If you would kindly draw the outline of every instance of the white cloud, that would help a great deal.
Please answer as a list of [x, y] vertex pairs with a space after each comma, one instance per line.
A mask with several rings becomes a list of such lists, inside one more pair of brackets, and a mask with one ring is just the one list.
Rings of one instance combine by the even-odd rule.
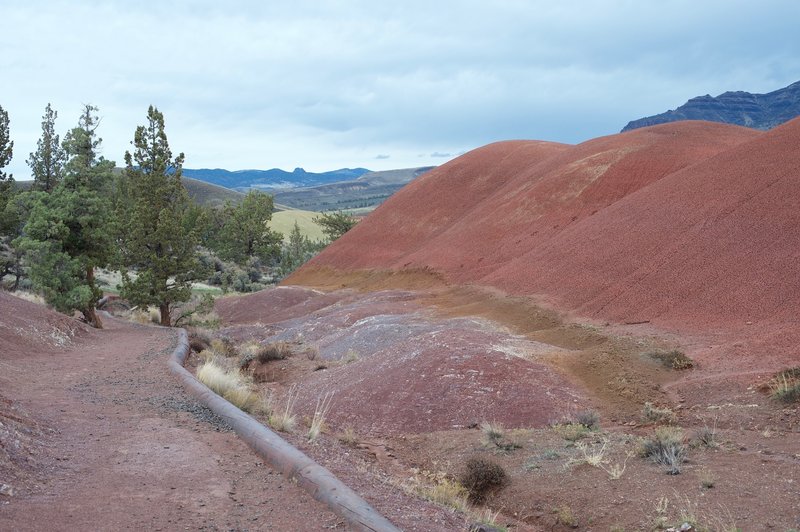
[[313, 170], [359, 165], [377, 169], [443, 162], [432, 154], [458, 153], [498, 139], [529, 138], [573, 142], [618, 131], [627, 121], [678, 106], [691, 96], [728, 90], [771, 91], [799, 79], [800, 43], [795, 27], [800, 4], [786, 1], [666, 2], [592, 1], [407, 2], [383, 3], [361, 1], [229, 2], [194, 1], [143, 3], [90, 1], [18, 3], [0, 0], [4, 30], [0, 35], [0, 104], [9, 112], [16, 153], [10, 169], [20, 178], [28, 175], [24, 160], [37, 141], [42, 112], [49, 101], [60, 112], [58, 127], [62, 132], [76, 123], [82, 102], [100, 106], [106, 157], [119, 161], [152, 102], [164, 112], [172, 150], [186, 152], [188, 167], [260, 168], [301, 166]]

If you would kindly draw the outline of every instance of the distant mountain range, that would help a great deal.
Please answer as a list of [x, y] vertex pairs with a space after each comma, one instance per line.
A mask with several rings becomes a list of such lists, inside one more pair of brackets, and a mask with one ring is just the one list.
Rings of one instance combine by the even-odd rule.
[[800, 115], [800, 80], [784, 88], [765, 94], [753, 94], [741, 91], [726, 92], [716, 97], [708, 95], [696, 97], [674, 110], [629, 122], [622, 130], [623, 132], [643, 127], [682, 120], [702, 120], [732, 124], [763, 130], [767, 130], [786, 122]]
[[369, 172], [356, 179], [336, 182], [310, 187], [297, 187], [290, 189], [274, 190], [275, 203], [299, 209], [318, 211], [348, 209], [367, 209], [377, 206], [399, 189], [420, 175], [432, 169], [434, 167], [420, 167], [416, 168]]
[[301, 168], [297, 168], [291, 172], [279, 169], [261, 170], [245, 170], [231, 171], [223, 169], [192, 169], [184, 168], [182, 175], [235, 190], [245, 190], [251, 188], [267, 189], [305, 187], [321, 185], [336, 182], [354, 180], [371, 171], [365, 168], [343, 169], [319, 173], [308, 172]]

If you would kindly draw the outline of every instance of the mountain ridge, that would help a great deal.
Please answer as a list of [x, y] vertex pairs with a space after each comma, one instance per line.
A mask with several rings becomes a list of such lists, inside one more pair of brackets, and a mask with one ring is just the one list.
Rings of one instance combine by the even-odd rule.
[[196, 169], [183, 168], [184, 176], [232, 189], [247, 189], [252, 188], [269, 189], [316, 186], [339, 181], [354, 180], [371, 171], [365, 168], [345, 168], [324, 172], [308, 172], [299, 166], [292, 171], [288, 171], [277, 168], [266, 170], [247, 169], [243, 170], [210, 169], [206, 168]]
[[750, 93], [745, 91], [727, 91], [715, 97], [708, 95], [694, 97], [676, 109], [631, 121], [621, 131], [625, 132], [644, 127], [682, 120], [701, 120], [731, 124], [762, 130], [769, 130], [800, 115], [800, 80], [787, 86], [765, 94]]

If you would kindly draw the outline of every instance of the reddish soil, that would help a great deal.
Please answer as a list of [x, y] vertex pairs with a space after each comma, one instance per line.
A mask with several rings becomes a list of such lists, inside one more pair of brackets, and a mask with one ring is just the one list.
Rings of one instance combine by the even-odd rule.
[[616, 324], [643, 324], [623, 330], [636, 333], [678, 333], [699, 362], [718, 371], [772, 372], [800, 363], [795, 346], [800, 342], [796, 308], [800, 308], [800, 208], [797, 170], [800, 166], [800, 118], [766, 133], [725, 125], [691, 121], [673, 123], [597, 139], [572, 147], [523, 142], [501, 143], [478, 149], [429, 173], [403, 189], [351, 231], [289, 279], [288, 283], [331, 286], [327, 278], [341, 276], [346, 287], [352, 274], [375, 275], [376, 270], [427, 270], [446, 283], [493, 286], [508, 294], [524, 296], [585, 319]]
[[[323, 448], [328, 454], [340, 437], [349, 457], [333, 466], [337, 475], [356, 467], [394, 484], [408, 484], [409, 479], [459, 478], [469, 457], [483, 457], [501, 464], [510, 478], [506, 486], [490, 495], [485, 505], [501, 512], [496, 520], [514, 530], [610, 529], [661, 530], [689, 519], [703, 530], [789, 529], [800, 524], [800, 409], [771, 401], [753, 382], [768, 375], [728, 373], [725, 387], [709, 390], [717, 374], [700, 368], [683, 371], [670, 370], [645, 354], [654, 348], [675, 345], [662, 338], [616, 334], [616, 328], [564, 322], [562, 317], [526, 301], [472, 288], [441, 287], [417, 292], [384, 289], [398, 280], [394, 276], [370, 274], [358, 283], [352, 274], [346, 277], [364, 291], [340, 290], [324, 294], [304, 288], [287, 286], [239, 298], [239, 305], [222, 299], [217, 307], [226, 325], [219, 333], [239, 341], [288, 342], [295, 354], [285, 360], [266, 362], [255, 369], [265, 393], [272, 393], [277, 409], [283, 409], [290, 389], [297, 391], [294, 411], [306, 426], [321, 398], [333, 392]], [[642, 418], [645, 401], [672, 407], [677, 425], [684, 431], [688, 457], [679, 476], [665, 475], [663, 468], [636, 455], [641, 439], [653, 436], [655, 424]], [[582, 463], [583, 450], [549, 425], [594, 407], [600, 414], [602, 428], [588, 433], [578, 442], [597, 453], [603, 448], [602, 468]], [[507, 451], [488, 442], [478, 427], [485, 421], [500, 422], [507, 430], [503, 443], [514, 443]], [[287, 437], [316, 457], [321, 448], [305, 444], [300, 432]], [[227, 316], [224, 309], [247, 305], [252, 313]], [[697, 434], [713, 432], [712, 445], [701, 444]], [[612, 480], [609, 471], [625, 465], [620, 479]], [[300, 309], [310, 306], [317, 310], [305, 316]], [[325, 279], [335, 285], [343, 279], [330, 276]], [[666, 500], [668, 506], [660, 513], [656, 508]], [[672, 397], [678, 384], [682, 396]]]
[[313, 529], [344, 528], [340, 519], [260, 461], [207, 410], [192, 400], [167, 376], [166, 358], [177, 342], [174, 330], [134, 325], [107, 317], [105, 331], [91, 331], [69, 318], [0, 292], [0, 329], [3, 402], [0, 406], [2, 449], [0, 456], [0, 483], [9, 487], [0, 497], [0, 530], [119, 530], [128, 528], [153, 530], [196, 529]]
[[[538, 420], [564, 412], [564, 397], [541, 400], [560, 385], [580, 406], [592, 404], [610, 424], [597, 438], [608, 439], [617, 459], [652, 427], [640, 428], [644, 401], [672, 407], [678, 423], [690, 430], [717, 423], [725, 445], [692, 450], [690, 470], [713, 469], [726, 489], [688, 488], [684, 476], [659, 482], [637, 457], [628, 487], [599, 481], [608, 475], [595, 467], [575, 476], [551, 467], [543, 478], [527, 478], [519, 456], [500, 459], [515, 470], [513, 486], [493, 502], [536, 526], [555, 527], [553, 499], [592, 517], [580, 526], [649, 528], [642, 520], [662, 496], [718, 505], [744, 530], [800, 527], [796, 476], [800, 470], [797, 406], [786, 407], [767, 397], [767, 382], [779, 370], [800, 365], [797, 310], [800, 306], [800, 189], [798, 185], [800, 118], [768, 132], [701, 122], [679, 122], [597, 139], [575, 146], [519, 141], [493, 144], [466, 154], [411, 183], [285, 282], [329, 291], [322, 307], [304, 317], [297, 307], [280, 316], [267, 295], [260, 295], [277, 318], [263, 332], [264, 336], [286, 340], [302, 331], [322, 331], [301, 339], [319, 344], [324, 358], [343, 356], [325, 351], [325, 345], [368, 345], [358, 369], [339, 366], [325, 378], [286, 363], [279, 381], [341, 391], [347, 411], [336, 420], [390, 441], [405, 467], [417, 465], [453, 474], [470, 453], [487, 452], [463, 426], [467, 418], [506, 412], [505, 423], [533, 431], [522, 447], [532, 454], [553, 443]], [[336, 319], [337, 313], [371, 308], [386, 290], [413, 290], [416, 306], [404, 315], [375, 309], [374, 321], [390, 323], [395, 336], [369, 335], [359, 344], [363, 323]], [[475, 404], [473, 393], [459, 388], [469, 370], [498, 369], [491, 382], [520, 386], [510, 400]], [[678, 372], [662, 368], [646, 353], [654, 348], [680, 347], [695, 362], [692, 369]], [[513, 337], [516, 343], [538, 342], [532, 356], [517, 356], [521, 366], [507, 366], [495, 346]], [[516, 418], [512, 415], [527, 389], [540, 414]], [[415, 330], [422, 315], [430, 327], [443, 327], [434, 342]], [[460, 350], [472, 353], [461, 366], [454, 363]], [[367, 422], [371, 412], [379, 413], [380, 424]], [[524, 366], [538, 375], [526, 382]], [[448, 386], [440, 376], [458, 375]], [[474, 327], [458, 320], [480, 318]]]

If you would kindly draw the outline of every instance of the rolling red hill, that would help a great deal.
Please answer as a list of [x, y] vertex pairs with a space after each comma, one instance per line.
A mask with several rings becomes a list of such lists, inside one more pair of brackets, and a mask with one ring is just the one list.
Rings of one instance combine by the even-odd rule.
[[531, 141], [502, 142], [477, 149], [419, 178], [394, 195], [365, 220], [308, 264], [300, 273], [326, 267], [341, 271], [430, 268], [450, 282], [493, 286], [509, 294], [544, 296], [559, 307], [589, 317], [620, 322], [649, 321], [658, 325], [696, 331], [759, 325], [761, 333], [784, 335], [797, 325], [796, 313], [800, 305], [800, 119], [796, 120], [765, 133], [729, 125], [692, 121], [672, 123], [592, 140], [575, 146]]

